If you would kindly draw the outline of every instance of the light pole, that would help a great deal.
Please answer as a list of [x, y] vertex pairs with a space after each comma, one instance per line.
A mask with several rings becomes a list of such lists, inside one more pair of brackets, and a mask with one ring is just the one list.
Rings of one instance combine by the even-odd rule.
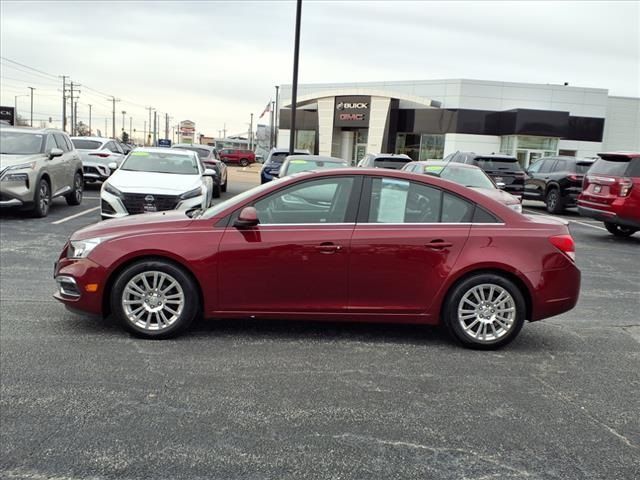
[[20, 97], [27, 97], [30, 95], [26, 94], [22, 94], [20, 95], [15, 95], [14, 98], [14, 125], [17, 125], [18, 109], [17, 98]]
[[33, 91], [36, 89], [33, 87], [27, 87], [31, 90], [31, 94], [30, 113], [30, 126], [33, 127]]
[[122, 132], [126, 131], [125, 130], [125, 119], [126, 111], [122, 110], [124, 111], [121, 111], [122, 115]]
[[130, 143], [132, 139], [132, 131], [133, 133], [132, 124], [132, 116], [130, 116], [130, 121], [129, 138]]
[[277, 147], [278, 139], [278, 123], [279, 95], [279, 87], [277, 84], [275, 87], [276, 91], [275, 108], [274, 120], [276, 125], [274, 133], [274, 147], [278, 148]]
[[89, 110], [89, 134], [91, 137], [92, 133], [92, 105], [90, 104], [88, 104]]
[[300, 41], [300, 28], [301, 16], [302, 0], [297, 0], [296, 17], [295, 34], [294, 57], [293, 71], [292, 92], [291, 115], [290, 142], [289, 140], [289, 154], [292, 155], [295, 147], [296, 127], [297, 96], [298, 80], [299, 47]]

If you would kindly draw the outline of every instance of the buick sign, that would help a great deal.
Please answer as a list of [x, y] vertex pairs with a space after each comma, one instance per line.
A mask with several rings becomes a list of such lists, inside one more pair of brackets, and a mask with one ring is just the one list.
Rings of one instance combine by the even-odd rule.
[[339, 96], [335, 98], [335, 104], [334, 127], [350, 127], [365, 128], [369, 126], [369, 108], [371, 97], [367, 96]]
[[349, 109], [368, 109], [368, 102], [361, 102], [357, 103], [351, 102], [347, 103], [343, 102], [340, 102], [336, 104], [336, 109], [338, 110]]
[[0, 123], [2, 124], [15, 125], [15, 111], [14, 107], [10, 107], [0, 106]]

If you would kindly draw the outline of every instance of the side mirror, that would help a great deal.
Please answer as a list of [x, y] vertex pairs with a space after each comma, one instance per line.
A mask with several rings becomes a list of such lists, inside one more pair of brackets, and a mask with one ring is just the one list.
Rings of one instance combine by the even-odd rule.
[[203, 174], [205, 176], [215, 177], [217, 176], [217, 172], [213, 169], [209, 168], [206, 168]]
[[59, 148], [55, 148], [55, 147], [49, 151], [48, 158], [51, 159], [62, 156], [64, 152]]
[[108, 165], [109, 169], [112, 170], [116, 170], [118, 168], [118, 164], [115, 162], [110, 162]]
[[259, 224], [259, 221], [256, 209], [253, 207], [245, 207], [240, 213], [239, 217], [234, 223], [234, 227], [239, 228], [246, 228], [255, 226]]
[[497, 182], [496, 185], [499, 189], [502, 189], [507, 185], [503, 182]]

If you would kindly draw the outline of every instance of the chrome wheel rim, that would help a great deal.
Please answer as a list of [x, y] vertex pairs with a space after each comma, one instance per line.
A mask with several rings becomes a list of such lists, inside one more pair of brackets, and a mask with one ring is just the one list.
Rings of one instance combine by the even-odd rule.
[[555, 207], [557, 200], [557, 196], [554, 190], [549, 195], [548, 202], [549, 206], [551, 209], [555, 208]]
[[81, 202], [83, 194], [83, 183], [82, 178], [80, 175], [76, 175], [74, 183], [74, 186], [75, 198], [78, 203]]
[[501, 286], [494, 284], [481, 284], [470, 289], [464, 294], [458, 305], [458, 321], [465, 334], [474, 340], [481, 343], [491, 342], [500, 339], [509, 333], [515, 324], [516, 316], [516, 304], [511, 294]]
[[166, 329], [175, 323], [180, 317], [185, 305], [185, 297], [183, 289], [177, 280], [167, 273], [158, 271], [145, 271], [131, 278], [125, 287], [122, 296], [122, 306], [126, 316], [131, 323], [137, 327], [147, 331], [158, 331]]
[[47, 181], [42, 181], [40, 185], [39, 196], [40, 194], [39, 202], [40, 210], [44, 213], [48, 212], [49, 201], [50, 203], [48, 185]]

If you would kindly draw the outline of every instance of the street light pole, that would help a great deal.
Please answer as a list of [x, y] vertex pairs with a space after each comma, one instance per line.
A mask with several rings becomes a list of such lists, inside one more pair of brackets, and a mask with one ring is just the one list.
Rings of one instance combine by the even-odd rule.
[[249, 139], [249, 146], [250, 150], [253, 150], [253, 113], [251, 113], [250, 116], [250, 120]]
[[92, 105], [90, 104], [88, 104], [89, 110], [89, 134], [91, 137], [92, 133]]
[[31, 91], [31, 95], [30, 114], [30, 126], [33, 127], [33, 91], [36, 89], [33, 87], [28, 87]]
[[297, 0], [296, 16], [295, 35], [294, 58], [293, 71], [292, 92], [291, 115], [290, 142], [289, 140], [289, 153], [291, 156], [294, 152], [296, 136], [296, 121], [297, 99], [298, 75], [299, 52], [300, 34], [301, 11], [302, 5], [302, 0]]
[[122, 110], [124, 111], [121, 111], [122, 115], [122, 132], [126, 131], [125, 130], [125, 119], [126, 111]]
[[277, 85], [275, 86], [276, 90], [275, 109], [274, 117], [275, 125], [276, 125], [274, 133], [274, 147], [277, 148], [278, 138], [278, 116], [279, 110], [278, 112], [279, 106], [279, 86]]
[[133, 129], [132, 128], [132, 116], [130, 116], [130, 121], [129, 138], [130, 143], [132, 140]]

